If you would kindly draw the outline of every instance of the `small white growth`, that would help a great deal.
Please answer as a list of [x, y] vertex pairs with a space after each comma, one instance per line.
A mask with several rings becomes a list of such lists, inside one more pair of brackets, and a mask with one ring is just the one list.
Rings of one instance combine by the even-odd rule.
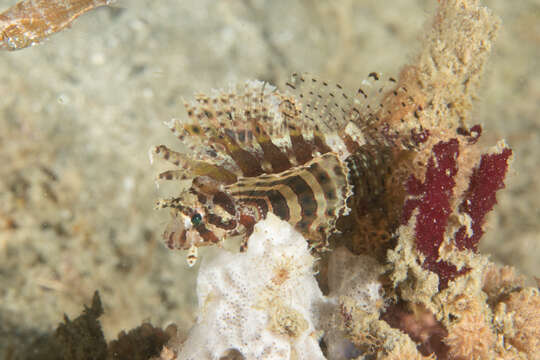
[[341, 247], [334, 250], [330, 256], [328, 280], [330, 293], [329, 297], [347, 296], [356, 300], [356, 305], [366, 312], [372, 313], [378, 310], [382, 301], [381, 290], [381, 285], [378, 279], [383, 270], [382, 266], [372, 257], [352, 254], [345, 247]]
[[343, 246], [334, 250], [330, 256], [328, 273], [329, 299], [330, 301], [325, 310], [326, 317], [321, 320], [321, 325], [325, 333], [324, 338], [328, 348], [329, 360], [357, 358], [361, 354], [347, 338], [344, 332], [340, 328], [340, 322], [331, 314], [339, 314], [340, 303], [345, 298], [352, 299], [358, 309], [371, 313], [379, 311], [383, 305], [383, 298], [381, 292], [381, 285], [378, 278], [384, 269], [376, 260], [368, 256], [354, 255]]
[[351, 139], [359, 145], [363, 145], [367, 143], [367, 142], [363, 133], [353, 122], [350, 122], [346, 125], [345, 130], [345, 134], [346, 134], [351, 137]]
[[327, 133], [329, 134], [325, 134], [325, 140], [327, 144], [332, 150], [338, 154], [340, 159], [343, 160], [350, 156], [350, 153], [347, 148], [342, 138], [336, 133]]
[[177, 121], [177, 119], [173, 118], [172, 117], [169, 121], [165, 121], [163, 122], [168, 128], [173, 129], [174, 129]]
[[232, 253], [222, 249], [217, 249], [217, 254], [210, 260], [207, 256], [202, 262], [197, 281], [197, 293], [200, 308], [196, 325], [191, 330], [189, 336], [180, 349], [177, 359], [218, 359], [233, 350], [239, 352], [246, 359], [325, 359], [318, 344], [318, 337], [322, 334], [316, 331], [318, 313], [323, 297], [314, 277], [313, 268], [314, 259], [309, 252], [306, 240], [287, 223], [270, 214], [267, 219], [257, 224], [249, 242], [248, 250], [244, 253]]
[[155, 148], [155, 146], [153, 146], [149, 148], [148, 153], [150, 164], [153, 164], [154, 160]]

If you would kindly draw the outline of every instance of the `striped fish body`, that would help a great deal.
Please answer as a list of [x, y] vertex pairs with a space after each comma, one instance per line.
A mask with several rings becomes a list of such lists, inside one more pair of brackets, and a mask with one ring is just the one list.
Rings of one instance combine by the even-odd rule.
[[[253, 81], [225, 90], [216, 91], [209, 95], [200, 94], [190, 103], [185, 103], [188, 121], [173, 119], [167, 125], [186, 148], [188, 152], [177, 152], [162, 144], [151, 149], [151, 160], [155, 156], [175, 165], [178, 169], [161, 172], [157, 179], [191, 181], [191, 185], [172, 198], [158, 200], [156, 208], [171, 208], [172, 219], [162, 236], [170, 249], [188, 250], [188, 264], [193, 265], [197, 259], [197, 249], [204, 246], [219, 245], [230, 236], [243, 235], [241, 250], [247, 247], [247, 240], [256, 222], [267, 217], [269, 212], [288, 222], [302, 233], [314, 250], [328, 249], [328, 238], [336, 232], [337, 223], [353, 210], [348, 219], [358, 215], [358, 205], [366, 207], [384, 192], [386, 179], [391, 172], [392, 154], [372, 133], [370, 124], [378, 119], [378, 107], [361, 101], [368, 97], [367, 92], [360, 88], [356, 97], [347, 95], [339, 84], [332, 84], [294, 73], [292, 81], [286, 84], [292, 94], [280, 92], [269, 84]], [[340, 225], [341, 230], [348, 231]]]
[[288, 222], [306, 237], [313, 248], [322, 249], [326, 247], [328, 237], [335, 232], [335, 223], [339, 217], [348, 214], [347, 199], [352, 193], [348, 178], [348, 169], [343, 161], [334, 153], [330, 152], [315, 158], [303, 165], [295, 167], [281, 173], [260, 175], [261, 176], [241, 178], [235, 183], [225, 187], [225, 192], [233, 199], [240, 214], [248, 219], [246, 226], [250, 221], [254, 223], [266, 217], [267, 213], [271, 212], [280, 218]]

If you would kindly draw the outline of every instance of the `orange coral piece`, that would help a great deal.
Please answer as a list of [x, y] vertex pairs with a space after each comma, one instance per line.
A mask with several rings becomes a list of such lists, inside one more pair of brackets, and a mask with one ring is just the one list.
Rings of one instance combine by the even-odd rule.
[[50, 35], [60, 31], [67, 27], [79, 16], [97, 7], [109, 5], [112, 0], [26, 0], [18, 3], [7, 10], [0, 15], [0, 49], [12, 50], [16, 50], [28, 47], [36, 44]]
[[499, 267], [494, 264], [490, 264], [486, 269], [484, 273], [483, 285], [483, 291], [487, 294], [490, 299], [495, 299], [516, 289], [524, 286], [524, 278], [522, 275], [518, 275], [515, 268], [508, 266]]
[[489, 358], [489, 353], [495, 342], [495, 335], [486, 320], [484, 315], [473, 307], [472, 311], [465, 312], [459, 321], [452, 325], [449, 329], [449, 333], [444, 341], [450, 348], [449, 353], [453, 358], [461, 360], [470, 359], [480, 359]]
[[515, 335], [508, 340], [519, 350], [531, 356], [537, 356], [540, 352], [540, 292], [534, 288], [528, 288], [511, 294], [506, 302], [508, 313], [514, 312], [513, 317], [514, 327], [516, 331]]

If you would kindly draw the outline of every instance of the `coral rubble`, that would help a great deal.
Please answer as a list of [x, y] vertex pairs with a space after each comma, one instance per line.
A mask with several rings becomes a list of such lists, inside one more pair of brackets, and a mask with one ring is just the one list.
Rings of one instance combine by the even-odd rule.
[[127, 333], [123, 331], [118, 335], [118, 339], [110, 341], [107, 345], [100, 323], [99, 318], [104, 312], [99, 293], [95, 291], [90, 308], [85, 306], [82, 314], [72, 321], [65, 314], [64, 321], [58, 325], [54, 333], [43, 335], [24, 349], [16, 352], [8, 358], [21, 359], [68, 360], [145, 360], [159, 354], [165, 344], [173, 337], [176, 341], [183, 339], [176, 329], [176, 325], [170, 325], [164, 330], [153, 326], [149, 323], [145, 323]]

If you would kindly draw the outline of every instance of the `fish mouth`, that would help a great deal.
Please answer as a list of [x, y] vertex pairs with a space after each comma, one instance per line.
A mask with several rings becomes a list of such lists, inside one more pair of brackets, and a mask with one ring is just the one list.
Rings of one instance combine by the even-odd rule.
[[168, 248], [173, 250], [176, 249], [185, 249], [189, 248], [189, 244], [187, 244], [187, 235], [190, 225], [186, 220], [186, 216], [182, 214], [172, 215], [172, 218], [168, 224], [163, 234], [163, 238]]
[[187, 249], [185, 245], [186, 244], [187, 236], [187, 230], [183, 229], [185, 230], [177, 231], [168, 231], [166, 230], [163, 234], [163, 238], [165, 241], [165, 243], [169, 249], [173, 250], [177, 249], [179, 250], [183, 249]]

